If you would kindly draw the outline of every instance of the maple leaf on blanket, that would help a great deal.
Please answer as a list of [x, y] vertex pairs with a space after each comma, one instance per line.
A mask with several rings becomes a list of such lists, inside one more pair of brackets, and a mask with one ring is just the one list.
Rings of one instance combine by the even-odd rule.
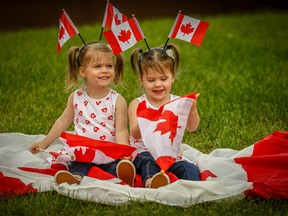
[[136, 44], [136, 43], [141, 40], [146, 38], [145, 37], [136, 18], [134, 17], [133, 17], [128, 20], [104, 32], [103, 34], [110, 45], [112, 50], [115, 55], [120, 53], [130, 48]]
[[188, 118], [189, 113], [196, 96], [196, 93], [192, 93], [185, 96], [183, 96], [162, 106], [157, 110], [152, 109], [146, 107], [146, 101], [141, 102], [138, 106], [137, 111], [137, 117], [143, 142], [147, 147], [149, 151], [159, 166], [163, 171], [167, 171], [169, 168], [176, 160], [179, 156], [180, 152], [180, 149]]
[[125, 156], [130, 156], [134, 152], [135, 148], [128, 145], [114, 143], [112, 142], [100, 140], [96, 140], [86, 137], [65, 132], [62, 132], [60, 138], [66, 146], [61, 149], [56, 155], [56, 153], [47, 159], [51, 163], [66, 163], [72, 160], [75, 161], [85, 162], [89, 162], [97, 164], [104, 164], [112, 162]]
[[169, 34], [168, 38], [176, 38], [190, 43], [195, 45], [200, 46], [204, 37], [209, 26], [209, 23], [204, 21], [199, 20], [185, 15], [181, 13], [178, 13], [178, 14], [171, 30]]

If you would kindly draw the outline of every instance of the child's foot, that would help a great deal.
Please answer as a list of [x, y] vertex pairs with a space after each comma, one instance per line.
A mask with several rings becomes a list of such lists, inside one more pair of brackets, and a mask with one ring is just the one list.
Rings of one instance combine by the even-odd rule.
[[170, 180], [167, 174], [160, 172], [156, 174], [152, 177], [149, 187], [150, 188], [158, 188], [169, 184], [170, 182]]
[[62, 183], [66, 183], [71, 185], [72, 184], [81, 184], [79, 183], [82, 181], [77, 178], [71, 173], [67, 171], [63, 171], [65, 170], [57, 172], [54, 178], [54, 181], [57, 186], [61, 184]]
[[121, 160], [118, 164], [116, 170], [118, 178], [122, 180], [122, 181], [126, 183], [130, 186], [133, 187], [134, 185], [134, 181], [136, 174], [135, 168], [133, 163], [131, 161], [127, 160]]

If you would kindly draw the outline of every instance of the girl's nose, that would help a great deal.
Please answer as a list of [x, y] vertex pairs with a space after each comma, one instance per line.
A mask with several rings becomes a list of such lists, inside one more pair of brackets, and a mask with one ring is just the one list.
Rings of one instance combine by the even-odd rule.
[[156, 87], [161, 86], [161, 82], [160, 81], [156, 81], [155, 84], [155, 86], [158, 86]]

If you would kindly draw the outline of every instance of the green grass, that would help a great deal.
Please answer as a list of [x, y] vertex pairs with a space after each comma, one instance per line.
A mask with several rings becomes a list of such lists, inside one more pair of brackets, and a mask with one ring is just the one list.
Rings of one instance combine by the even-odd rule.
[[[216, 148], [231, 148], [240, 150], [252, 144], [276, 130], [288, 131], [288, 45], [287, 41], [288, 29], [288, 14], [279, 12], [261, 12], [242, 15], [237, 14], [212, 17], [197, 17], [211, 23], [201, 47], [197, 47], [176, 39], [169, 40], [180, 47], [181, 57], [181, 70], [173, 87], [172, 93], [182, 95], [195, 91], [201, 94], [197, 103], [201, 120], [198, 130], [194, 133], [186, 133], [183, 142], [189, 144], [207, 154]], [[66, 104], [68, 94], [64, 91], [67, 65], [67, 50], [70, 45], [82, 45], [80, 40], [76, 35], [66, 43], [58, 56], [56, 52], [58, 25], [56, 22], [54, 29], [31, 30], [8, 32], [2, 31], [0, 35], [1, 50], [0, 55], [0, 102], [0, 132], [18, 132], [28, 134], [47, 134], [54, 122], [62, 112]], [[2, 200], [0, 210], [5, 215], [61, 215], [95, 215], [100, 213], [110, 215], [153, 215], [157, 214], [188, 215], [288, 215], [287, 206], [287, 201], [278, 201], [257, 199], [253, 200], [227, 200], [223, 202], [210, 202], [194, 205], [188, 208], [172, 207], [154, 203], [141, 203], [135, 202], [128, 205], [118, 206], [110, 206], [72, 199], [53, 192], [48, 192]], [[160, 46], [164, 44], [174, 21], [173, 17], [154, 20], [139, 21], [150, 47]], [[124, 53], [126, 58], [124, 86], [116, 86], [116, 90], [126, 98], [128, 103], [140, 94], [136, 79], [129, 64], [129, 56], [134, 48], [139, 47], [146, 48], [143, 40], [135, 46]], [[86, 41], [97, 41], [100, 33], [100, 22], [92, 26], [77, 26]]]

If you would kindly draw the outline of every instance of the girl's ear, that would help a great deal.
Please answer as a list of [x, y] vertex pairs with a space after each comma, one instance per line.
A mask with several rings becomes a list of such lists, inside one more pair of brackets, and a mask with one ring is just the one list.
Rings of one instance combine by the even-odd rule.
[[143, 76], [141, 75], [140, 74], [139, 79], [142, 86], [143, 84]]
[[175, 81], [176, 77], [176, 73], [172, 74], [172, 83]]
[[79, 72], [81, 76], [81, 77], [86, 78], [86, 76], [85, 71], [83, 67], [79, 67]]

